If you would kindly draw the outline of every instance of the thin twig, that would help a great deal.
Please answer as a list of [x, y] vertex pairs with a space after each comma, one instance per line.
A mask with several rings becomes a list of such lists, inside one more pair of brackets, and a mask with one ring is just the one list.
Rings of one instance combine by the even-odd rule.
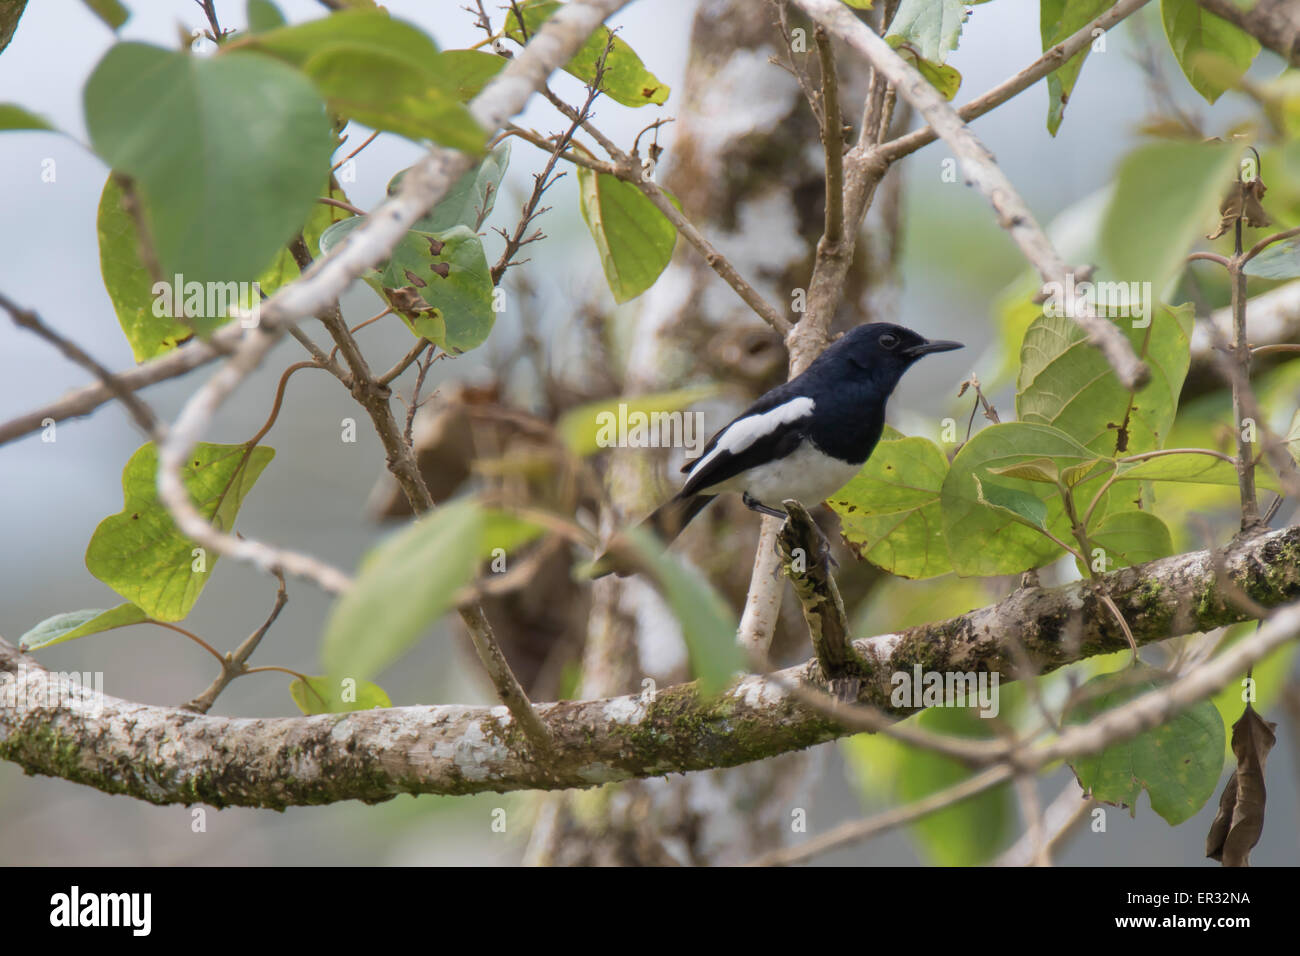
[[[730, 286], [756, 314], [785, 337], [794, 325], [778, 310], [767, 302], [758, 291], [743, 278], [729, 260], [719, 252], [667, 197], [654, 180], [646, 177], [640, 164], [587, 122], [581, 124], [581, 128], [593, 136], [613, 161], [613, 175], [636, 186], [660, 211], [686, 240], [699, 251], [712, 270]], [[558, 109], [572, 120], [578, 117], [577, 111], [551, 93], [550, 100]]]
[[403, 430], [403, 440], [408, 447], [412, 447], [414, 420], [417, 412], [424, 402], [420, 398], [420, 394], [425, 382], [426, 376], [433, 363], [447, 354], [443, 352], [435, 353], [433, 345], [429, 345], [429, 354], [427, 359], [419, 363], [416, 379], [412, 391], [411, 399], [407, 403], [407, 410]]
[[181, 627], [173, 623], [150, 619], [146, 623], [150, 623], [182, 635], [205, 650], [219, 661], [224, 661], [224, 656], [209, 643], [190, 630]]
[[206, 690], [184, 705], [185, 709], [201, 713], [207, 713], [223, 690], [234, 680], [244, 674], [266, 669], [262, 668], [250, 669], [245, 665], [278, 617], [287, 602], [287, 589], [283, 574], [276, 572], [277, 588], [272, 609], [261, 625], [241, 643], [234, 653], [226, 656], [217, 655], [222, 662], [222, 670]]
[[348, 202], [330, 197], [317, 197], [317, 203], [339, 208], [352, 213], [356, 216], [363, 216], [367, 215], [366, 211]]
[[519, 219], [512, 233], [499, 230], [506, 242], [499, 260], [491, 269], [491, 277], [494, 285], [499, 285], [506, 271], [514, 262], [514, 257], [523, 246], [544, 237], [540, 230], [528, 234], [534, 220], [550, 209], [540, 206], [541, 197], [565, 173], [555, 173], [555, 167], [560, 156], [566, 152], [577, 130], [589, 120], [593, 106], [600, 95], [605, 74], [607, 58], [613, 47], [614, 35], [610, 32], [605, 46], [596, 63], [594, 76], [588, 85], [586, 99], [576, 113], [565, 132], [556, 137], [550, 154], [541, 172], [533, 177], [534, 183], [531, 193], [522, 206]]
[[1015, 774], [1009, 767], [1002, 765], [989, 768], [958, 783], [905, 806], [886, 811], [871, 817], [842, 824], [819, 836], [794, 846], [767, 853], [752, 861], [749, 865], [764, 866], [786, 866], [808, 861], [826, 852], [857, 844], [881, 833], [909, 824], [985, 791], [1012, 778]]
[[1269, 246], [1277, 242], [1300, 235], [1300, 227], [1295, 227], [1263, 238], [1257, 242], [1247, 251], [1241, 255], [1241, 264], [1245, 264], [1262, 252]]
[[140, 428], [152, 438], [156, 438], [164, 431], [153, 412], [131, 388], [123, 384], [115, 375], [86, 352], [78, 345], [47, 326], [36, 312], [20, 307], [6, 296], [0, 293], [0, 307], [9, 313], [15, 324], [32, 332], [58, 349], [66, 358], [94, 374], [108, 390], [124, 405]]
[[[1031, 64], [1007, 80], [957, 109], [957, 115], [963, 122], [970, 122], [1006, 102], [1047, 76], [1094, 42], [1097, 29], [1106, 32], [1147, 4], [1151, 0], [1120, 0], [1114, 6], [1047, 51]], [[879, 145], [876, 158], [886, 163], [892, 163], [939, 139], [940, 135], [933, 126], [927, 126]]]
[[353, 150], [342, 160], [331, 167], [331, 173], [337, 171], [350, 160], [354, 158], [363, 150], [367, 147], [380, 135], [381, 131], [376, 130], [361, 144], [357, 148]]

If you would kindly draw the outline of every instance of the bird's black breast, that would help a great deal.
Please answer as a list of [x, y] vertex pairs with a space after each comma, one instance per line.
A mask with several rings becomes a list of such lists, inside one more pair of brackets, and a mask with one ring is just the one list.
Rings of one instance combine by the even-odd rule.
[[814, 397], [816, 412], [806, 428], [808, 436], [821, 451], [843, 461], [860, 464], [867, 460], [882, 435], [888, 393], [867, 383], [848, 382], [832, 388], [820, 389]]

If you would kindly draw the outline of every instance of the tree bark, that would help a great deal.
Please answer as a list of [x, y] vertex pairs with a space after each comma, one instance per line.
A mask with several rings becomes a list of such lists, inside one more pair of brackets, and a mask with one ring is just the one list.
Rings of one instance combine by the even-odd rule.
[[[194, 803], [280, 808], [357, 799], [375, 803], [403, 793], [461, 794], [507, 790], [585, 788], [620, 781], [736, 766], [808, 748], [849, 732], [789, 691], [797, 683], [827, 689], [816, 659], [768, 676], [747, 675], [714, 700], [702, 700], [688, 683], [647, 695], [542, 704], [536, 709], [558, 745], [553, 759], [536, 762], [505, 707], [419, 706], [297, 718], [230, 718], [77, 693], [69, 675], [53, 675], [0, 639], [0, 756], [32, 773], [53, 776], [157, 804]], [[1128, 641], [1102, 603], [1098, 587], [1115, 602], [1141, 645], [1250, 619], [1233, 599], [1238, 590], [1266, 609], [1300, 601], [1300, 526], [1245, 538], [1224, 556], [1206, 551], [1174, 556], [1058, 588], [1022, 588], [998, 603], [952, 619], [854, 642], [854, 651], [872, 666], [857, 687], [857, 700], [901, 718], [911, 711], [891, 704], [891, 674], [919, 667], [931, 671], [998, 672], [1003, 680], [1015, 679], [1025, 658], [1043, 673], [1086, 657], [1125, 649]], [[721, 853], [734, 844], [645, 842], [643, 831], [621, 828], [597, 842], [606, 860], [624, 859], [609, 849], [615, 832], [635, 858], [692, 861], [696, 849]], [[605, 793], [604, 800], [622, 813], [648, 809], [660, 795], [641, 787]], [[759, 795], [782, 793], [794, 783], [763, 773]], [[703, 821], [686, 791], [676, 791], [683, 820]], [[717, 775], [688, 775], [699, 786]]]

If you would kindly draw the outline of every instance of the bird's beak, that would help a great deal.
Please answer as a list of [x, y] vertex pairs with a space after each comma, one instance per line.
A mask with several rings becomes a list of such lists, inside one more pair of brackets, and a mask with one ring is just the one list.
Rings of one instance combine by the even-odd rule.
[[930, 340], [907, 349], [906, 354], [910, 357], [918, 358], [926, 354], [956, 350], [964, 347], [963, 343], [947, 340]]

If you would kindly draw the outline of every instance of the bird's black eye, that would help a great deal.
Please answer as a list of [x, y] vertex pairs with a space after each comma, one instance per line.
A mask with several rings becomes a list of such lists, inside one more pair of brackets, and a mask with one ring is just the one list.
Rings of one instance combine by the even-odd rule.
[[879, 337], [878, 341], [881, 347], [888, 350], [892, 350], [898, 343], [898, 337], [892, 333], [885, 333]]

